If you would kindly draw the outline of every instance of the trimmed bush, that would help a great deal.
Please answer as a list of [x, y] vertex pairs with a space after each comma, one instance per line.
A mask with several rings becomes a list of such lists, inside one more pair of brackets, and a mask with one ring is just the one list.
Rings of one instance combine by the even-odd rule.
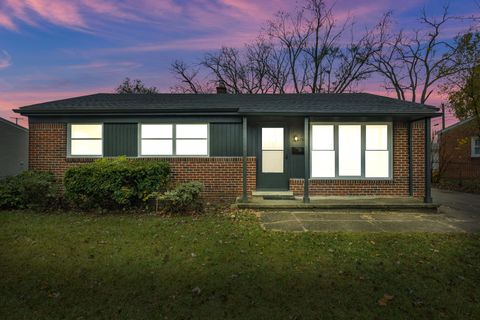
[[155, 192], [162, 192], [166, 190], [170, 180], [170, 168], [169, 163], [162, 161], [140, 161], [120, 157], [113, 159], [99, 159], [91, 163], [68, 169], [66, 172], [64, 181], [66, 196], [72, 203], [76, 207], [84, 209], [93, 209], [97, 208], [108, 209], [122, 209], [143, 206], [146, 202], [151, 194]]
[[166, 212], [177, 213], [198, 212], [203, 209], [203, 203], [200, 197], [200, 194], [203, 190], [203, 184], [196, 182], [188, 182], [190, 183], [179, 184], [174, 190], [166, 192], [157, 198], [158, 204], [161, 209]]
[[24, 209], [28, 208], [44, 210], [58, 206], [59, 194], [59, 186], [52, 173], [33, 171], [26, 171], [16, 176], [6, 178], [0, 181], [0, 209]]

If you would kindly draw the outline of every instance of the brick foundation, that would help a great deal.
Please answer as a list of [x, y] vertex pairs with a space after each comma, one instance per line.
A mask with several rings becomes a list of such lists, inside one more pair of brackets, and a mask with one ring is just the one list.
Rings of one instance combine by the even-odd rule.
[[[393, 127], [393, 180], [339, 180], [317, 179], [311, 179], [309, 187], [309, 195], [338, 196], [373, 196], [377, 195], [386, 196], [409, 196], [408, 142], [408, 124], [405, 122], [394, 122]], [[424, 125], [422, 121], [413, 123], [413, 175], [414, 197], [424, 197]], [[298, 196], [303, 196], [304, 179], [290, 179], [289, 184], [289, 188]]]
[[[173, 184], [191, 181], [201, 181], [205, 187], [203, 196], [208, 200], [217, 200], [232, 201], [242, 194], [242, 157], [172, 157], [170, 158], [138, 158], [146, 161], [165, 160], [170, 163], [173, 175]], [[30, 123], [29, 132], [29, 169], [52, 172], [58, 179], [62, 179], [66, 170], [71, 167], [95, 160], [91, 158], [66, 158], [67, 146], [66, 125], [61, 123]], [[248, 157], [247, 162], [247, 189], [249, 193], [256, 188], [256, 157]]]

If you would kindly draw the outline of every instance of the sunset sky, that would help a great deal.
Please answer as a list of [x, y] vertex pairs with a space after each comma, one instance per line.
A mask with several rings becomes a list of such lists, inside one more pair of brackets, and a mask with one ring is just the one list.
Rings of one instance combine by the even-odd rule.
[[[296, 3], [290, 0], [70, 0], [0, 0], [0, 116], [10, 119], [14, 114], [12, 108], [34, 103], [99, 92], [111, 92], [124, 77], [140, 78], [149, 86], [155, 85], [163, 92], [168, 92], [175, 81], [167, 69], [174, 59], [183, 59], [189, 62], [196, 62], [204, 53], [218, 48], [223, 45], [242, 47], [244, 43], [255, 38], [265, 21], [270, 18], [279, 10], [290, 10]], [[438, 13], [443, 2], [435, 0], [336, 0], [335, 11], [339, 18], [353, 16], [359, 26], [372, 25], [385, 11], [392, 10], [400, 26], [406, 28], [416, 25], [420, 10], [424, 7], [433, 14]], [[458, 15], [479, 12], [476, 0], [451, 0], [450, 4], [451, 12]], [[377, 80], [373, 79], [361, 88], [372, 93], [386, 94]], [[460, 26], [450, 25], [446, 35], [452, 37], [460, 30]], [[429, 103], [438, 104], [440, 99], [437, 95]], [[26, 125], [25, 119], [21, 124]]]

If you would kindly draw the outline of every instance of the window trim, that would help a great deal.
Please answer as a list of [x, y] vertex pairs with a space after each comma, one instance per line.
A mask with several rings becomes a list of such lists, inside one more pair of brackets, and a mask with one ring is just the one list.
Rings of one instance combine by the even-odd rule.
[[[336, 125], [332, 123], [330, 124], [325, 124], [321, 123], [323, 124], [312, 124], [310, 128], [310, 153], [309, 151], [310, 157], [310, 176], [311, 180], [312, 178], [313, 166], [312, 167], [313, 162], [312, 160], [315, 152], [333, 152], [334, 154], [334, 176], [332, 177], [321, 177], [321, 179], [333, 179], [336, 177], [337, 173], [337, 155], [336, 157], [337, 150], [335, 149], [336, 145], [337, 136], [336, 133], [338, 129]], [[320, 125], [331, 126], [332, 128], [332, 147], [329, 149], [314, 149], [313, 144], [313, 125]], [[320, 179], [320, 177], [315, 177], [317, 178], [313, 178], [314, 179]]]
[[[315, 121], [310, 123], [309, 138], [309, 147], [312, 151], [313, 139], [313, 131], [312, 126], [317, 125], [334, 125], [334, 140], [335, 162], [335, 177], [312, 177], [312, 168], [313, 164], [312, 159], [312, 152], [309, 152], [310, 171], [310, 180], [361, 180], [384, 181], [393, 181], [393, 145], [394, 141], [393, 136], [393, 123], [391, 122], [336, 122]], [[389, 177], [365, 177], [365, 163], [366, 141], [366, 125], [387, 125], [387, 147], [389, 158]], [[339, 167], [338, 130], [339, 125], [361, 125], [361, 176], [339, 176]]]
[[[104, 156], [104, 123], [97, 123], [99, 122], [91, 123], [85, 123], [81, 122], [83, 123], [68, 123], [67, 126], [67, 158], [103, 158]], [[71, 143], [72, 139], [77, 140], [101, 140], [102, 144], [102, 149], [101, 147], [102, 152], [101, 155], [72, 155], [71, 150]], [[84, 139], [76, 138], [72, 138], [71, 129], [72, 131], [72, 125], [100, 125], [101, 129], [102, 135], [100, 139], [96, 138], [82, 138]]]
[[480, 153], [476, 153], [475, 150], [475, 143], [476, 141], [480, 141], [480, 136], [472, 136], [471, 139], [471, 157], [474, 158], [480, 158]]
[[[145, 140], [171, 140], [172, 142], [172, 154], [175, 150], [175, 124], [171, 123], [137, 123], [138, 135], [137, 133], [138, 139], [138, 148], [137, 157], [168, 157], [172, 155], [143, 155], [142, 152], [142, 141]], [[171, 138], [143, 138], [142, 135], [142, 125], [171, 125], [172, 127], [172, 134]]]
[[[189, 157], [202, 158], [210, 157], [210, 123], [206, 122], [180, 122], [182, 123], [176, 122], [138, 122], [138, 151], [137, 158], [170, 158], [174, 157], [181, 158]], [[142, 141], [141, 130], [141, 125], [172, 125], [172, 155], [143, 155], [141, 145]], [[207, 125], [207, 138], [180, 138], [177, 140], [207, 140], [207, 155], [188, 155], [176, 154], [176, 143], [177, 139], [176, 134], [176, 125]], [[169, 138], [147, 139], [150, 140], [170, 140]]]

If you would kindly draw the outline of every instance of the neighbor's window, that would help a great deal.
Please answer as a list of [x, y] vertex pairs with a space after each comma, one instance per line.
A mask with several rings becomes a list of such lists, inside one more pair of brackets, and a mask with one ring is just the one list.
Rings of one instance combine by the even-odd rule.
[[312, 136], [311, 176], [315, 178], [350, 178], [354, 179], [361, 178], [390, 178], [391, 145], [389, 141], [390, 129], [390, 124], [314, 124], [312, 127]]
[[208, 155], [208, 124], [141, 124], [141, 156], [185, 155]]
[[69, 155], [74, 156], [102, 156], [103, 152], [103, 143], [102, 139], [103, 135], [103, 129], [102, 124], [70, 124], [70, 148]]
[[480, 137], [472, 137], [471, 140], [472, 145], [471, 152], [471, 156], [474, 157], [480, 157]]

